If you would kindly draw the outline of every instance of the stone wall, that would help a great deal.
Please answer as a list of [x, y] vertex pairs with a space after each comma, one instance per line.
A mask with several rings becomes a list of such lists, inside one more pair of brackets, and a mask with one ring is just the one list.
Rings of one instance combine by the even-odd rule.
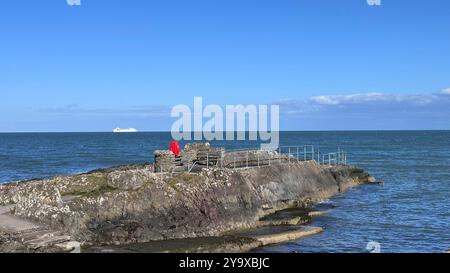
[[179, 158], [175, 162], [175, 156], [171, 151], [167, 150], [159, 150], [155, 151], [154, 156], [155, 172], [165, 172], [184, 171], [188, 170], [192, 166], [195, 161], [197, 165], [207, 165], [211, 166], [215, 165], [219, 166], [219, 162], [221, 163], [223, 158], [225, 154], [225, 149], [221, 148], [212, 147], [207, 143], [190, 143], [185, 145], [185, 147], [180, 152]]
[[171, 151], [167, 150], [156, 150], [154, 153], [154, 168], [155, 172], [172, 172], [175, 168], [176, 167], [174, 163], [175, 157], [173, 153]]

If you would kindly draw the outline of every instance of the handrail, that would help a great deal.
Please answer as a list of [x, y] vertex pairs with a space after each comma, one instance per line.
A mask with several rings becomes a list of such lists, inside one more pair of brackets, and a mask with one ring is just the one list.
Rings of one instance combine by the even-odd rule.
[[[339, 147], [337, 152], [323, 153], [313, 145], [293, 146], [280, 146], [275, 150], [266, 150], [246, 148], [240, 149], [228, 150], [225, 152], [232, 155], [232, 157], [228, 158], [228, 162], [224, 163], [225, 157], [222, 157], [216, 153], [211, 153], [202, 151], [201, 155], [201, 159], [197, 158], [190, 166], [188, 164], [186, 171], [191, 173], [195, 166], [199, 166], [208, 168], [212, 166], [216, 167], [233, 169], [255, 167], [268, 166], [276, 164], [289, 164], [304, 161], [315, 161], [317, 164], [330, 166], [335, 165], [347, 165], [347, 152]], [[267, 152], [262, 154], [258, 152]], [[270, 153], [272, 152], [277, 152], [274, 154]]]

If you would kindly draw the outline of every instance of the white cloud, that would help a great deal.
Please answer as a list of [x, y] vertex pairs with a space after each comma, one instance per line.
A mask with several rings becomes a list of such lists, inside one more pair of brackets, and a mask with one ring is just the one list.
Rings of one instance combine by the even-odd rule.
[[[329, 105], [329, 106], [336, 105], [347, 105], [378, 104], [382, 103], [387, 104], [392, 104], [399, 103], [408, 104], [423, 105], [432, 103], [439, 99], [437, 94], [424, 95], [406, 94], [395, 94], [373, 93], [360, 93], [356, 94], [344, 95], [322, 96], [317, 96], [311, 97], [308, 101], [311, 103], [324, 106]], [[447, 93], [440, 92], [442, 94], [450, 94], [450, 88]]]
[[450, 129], [450, 96], [450, 90], [428, 94], [397, 94], [375, 93], [360, 93], [347, 95], [317, 96], [305, 99], [294, 99], [278, 101], [285, 125], [290, 130], [304, 129], [311, 130], [340, 130], [345, 129], [358, 130], [387, 129], [391, 130], [412, 129]]
[[310, 98], [310, 102], [316, 103], [320, 105], [338, 105], [343, 104], [360, 103], [364, 102], [383, 101], [391, 99], [389, 96], [381, 93], [365, 93], [361, 94], [342, 95], [332, 96], [317, 96]]
[[444, 89], [439, 93], [445, 95], [450, 95], [450, 88], [446, 88], [448, 89]]
[[275, 102], [280, 105], [282, 113], [293, 116], [324, 112], [331, 113], [339, 112], [340, 113], [346, 112], [347, 113], [356, 112], [360, 114], [372, 112], [380, 113], [381, 111], [410, 113], [415, 112], [415, 113], [424, 112], [430, 113], [432, 112], [437, 113], [443, 109], [450, 108], [450, 88], [439, 93], [427, 94], [403, 94], [367, 93], [359, 93], [347, 95], [329, 95], [316, 96], [306, 99], [292, 99]]

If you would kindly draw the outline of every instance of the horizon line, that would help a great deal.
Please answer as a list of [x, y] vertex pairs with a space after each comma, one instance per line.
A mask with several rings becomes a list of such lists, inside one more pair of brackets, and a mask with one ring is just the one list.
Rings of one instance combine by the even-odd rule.
[[[277, 132], [388, 132], [409, 131], [450, 131], [450, 129], [326, 129], [324, 130], [280, 130]], [[54, 134], [61, 133], [100, 133], [123, 134], [128, 134], [151, 133], [171, 133], [171, 131], [151, 130], [145, 130], [143, 131], [134, 132], [126, 133], [115, 133], [111, 131], [10, 131], [0, 132], [0, 134], [30, 134], [37, 133], [47, 134], [56, 133]], [[220, 131], [223, 133], [232, 132], [236, 133], [237, 132], [254, 132], [252, 131]], [[200, 131], [191, 131], [188, 133], [194, 133]]]

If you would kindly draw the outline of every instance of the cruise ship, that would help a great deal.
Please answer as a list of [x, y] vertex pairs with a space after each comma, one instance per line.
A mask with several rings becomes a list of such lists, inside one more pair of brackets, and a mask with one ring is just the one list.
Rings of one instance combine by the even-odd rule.
[[138, 130], [134, 128], [128, 128], [124, 129], [120, 128], [116, 128], [112, 131], [115, 133], [133, 133], [138, 132]]

